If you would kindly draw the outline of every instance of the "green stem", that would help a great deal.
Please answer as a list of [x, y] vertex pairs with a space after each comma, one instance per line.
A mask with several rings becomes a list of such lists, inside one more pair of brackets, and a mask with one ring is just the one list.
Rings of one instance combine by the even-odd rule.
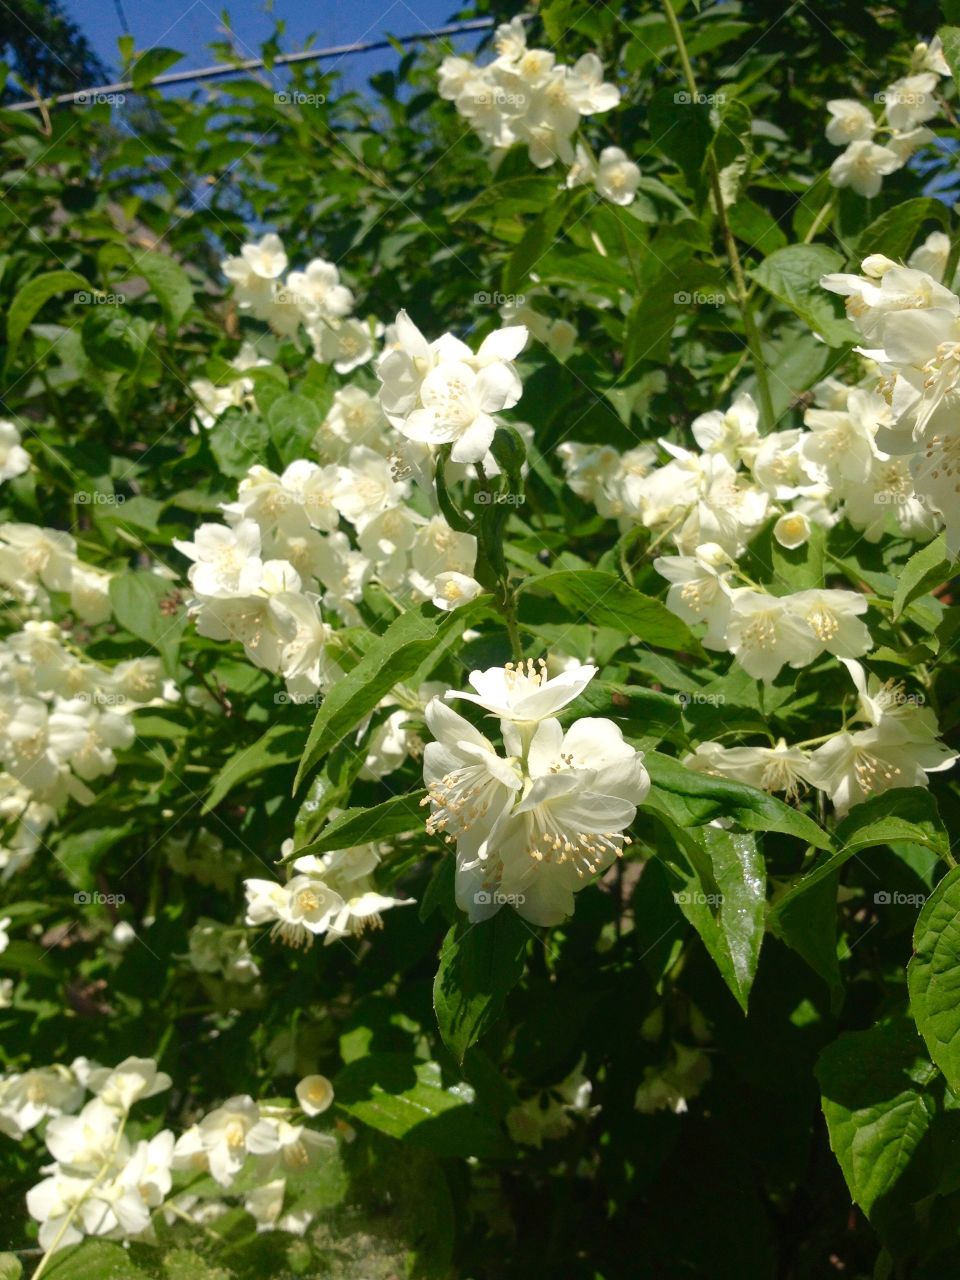
[[[743, 321], [745, 338], [753, 361], [763, 423], [766, 430], [771, 430], [774, 425], [775, 414], [759, 336], [739, 255], [723, 199], [719, 168], [712, 148], [708, 153], [708, 170], [715, 211], [720, 224], [737, 294], [737, 300]], [[684, 75], [691, 98], [695, 102], [699, 100], [699, 92], [680, 24], [669, 0], [663, 0], [663, 9], [676, 43]]]

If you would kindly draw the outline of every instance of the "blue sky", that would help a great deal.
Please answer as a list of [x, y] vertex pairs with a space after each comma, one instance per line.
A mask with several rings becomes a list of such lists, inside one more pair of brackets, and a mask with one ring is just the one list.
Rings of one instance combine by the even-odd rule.
[[[376, 39], [388, 34], [397, 36], [425, 32], [445, 24], [463, 5], [455, 0], [271, 0], [244, 0], [231, 6], [209, 0], [118, 0], [139, 51], [159, 44], [185, 52], [186, 56], [173, 70], [203, 66], [215, 61], [207, 47], [211, 41], [223, 39], [222, 8], [228, 9], [237, 50], [245, 57], [258, 57], [260, 44], [272, 33], [275, 18], [286, 22], [283, 52], [293, 52], [305, 47], [311, 34], [315, 48]], [[83, 30], [106, 65], [118, 69], [117, 38], [123, 32], [115, 0], [64, 0], [64, 8]], [[397, 54], [390, 50], [350, 56], [337, 63], [347, 87], [360, 88], [371, 74], [396, 64]], [[459, 38], [458, 46], [471, 47], [476, 37]], [[332, 70], [335, 60], [323, 61], [324, 70]]]

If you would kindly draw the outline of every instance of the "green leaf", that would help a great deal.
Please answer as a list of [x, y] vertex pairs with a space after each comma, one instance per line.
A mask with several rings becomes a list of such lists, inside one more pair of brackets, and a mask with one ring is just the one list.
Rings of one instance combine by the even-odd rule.
[[[753, 836], [733, 833], [713, 827], [703, 827], [698, 833], [684, 833], [683, 846], [691, 863], [693, 875], [683, 875], [684, 887], [674, 895], [677, 905], [700, 935], [732, 993], [745, 1013], [756, 970], [764, 932], [764, 910], [766, 894], [766, 868]], [[706, 855], [706, 861], [698, 855], [702, 850]]]
[[499, 1017], [508, 994], [522, 976], [526, 946], [532, 932], [512, 910], [501, 909], [493, 918], [480, 924], [458, 923], [449, 930], [443, 944], [433, 987], [434, 1008], [443, 1042], [461, 1065], [467, 1051]]
[[134, 269], [141, 274], [162, 306], [171, 330], [176, 331], [193, 304], [194, 294], [189, 278], [183, 268], [172, 257], [153, 251], [148, 251], [137, 255], [132, 259]]
[[33, 278], [20, 288], [13, 298], [8, 311], [6, 325], [7, 347], [5, 369], [10, 369], [26, 329], [45, 302], [57, 294], [70, 290], [85, 292], [89, 297], [93, 292], [84, 277], [71, 270], [57, 270]]
[[244, 477], [254, 464], [269, 465], [270, 434], [267, 423], [260, 415], [237, 408], [231, 408], [226, 411], [206, 434], [212, 453], [224, 475], [235, 478]]
[[470, 605], [442, 616], [430, 605], [423, 605], [396, 618], [384, 633], [376, 639], [365, 656], [347, 676], [332, 686], [320, 706], [305, 747], [294, 785], [295, 792], [305, 776], [327, 752], [351, 732], [396, 684], [411, 678], [419, 671], [425, 679], [425, 667], [434, 665], [473, 620], [476, 610]]
[[175, 675], [180, 638], [187, 623], [187, 614], [171, 593], [175, 590], [172, 582], [153, 573], [141, 573], [129, 571], [110, 578], [110, 603], [117, 621], [130, 632], [153, 647], [163, 660], [168, 675]]
[[421, 803], [427, 792], [421, 789], [409, 794], [400, 795], [368, 808], [356, 807], [345, 810], [327, 823], [319, 837], [293, 852], [290, 857], [299, 857], [309, 853], [316, 855], [423, 829], [424, 813]]
[[687, 626], [659, 601], [640, 592], [612, 573], [590, 569], [586, 570], [558, 570], [534, 577], [521, 584], [519, 590], [547, 594], [557, 599], [575, 613], [577, 622], [588, 621], [597, 626], [610, 627], [636, 635], [641, 643], [696, 653], [700, 647]]
[[951, 578], [954, 562], [947, 552], [945, 539], [942, 533], [920, 550], [912, 555], [898, 575], [898, 583], [893, 599], [893, 617], [898, 618], [910, 602]]
[[0, 1280], [19, 1280], [23, 1273], [23, 1268], [21, 1263], [14, 1253], [2, 1253], [0, 1256]]
[[792, 246], [774, 251], [757, 266], [749, 270], [748, 274], [770, 293], [795, 313], [831, 346], [844, 346], [857, 340], [857, 334], [848, 321], [837, 316], [831, 296], [819, 286], [822, 275], [843, 270], [844, 260], [839, 254], [821, 244]]
[[960, 83], [960, 27], [954, 26], [942, 26], [938, 31], [943, 47], [943, 52], [952, 74], [956, 82]]
[[316, 402], [302, 395], [291, 393], [282, 393], [272, 400], [266, 416], [272, 442], [285, 465], [297, 459], [309, 456], [314, 437], [323, 420], [323, 415]]
[[65, 833], [54, 844], [54, 854], [70, 883], [83, 892], [93, 890], [96, 885], [96, 869], [109, 850], [127, 838], [136, 828], [132, 822], [121, 824], [94, 827], [76, 832]]
[[693, 101], [686, 90], [672, 84], [660, 89], [651, 98], [648, 109], [648, 124], [653, 145], [682, 171], [692, 192], [697, 193], [702, 189], [702, 172], [706, 156], [715, 133], [710, 120], [710, 105], [705, 101]]
[[888, 845], [896, 840], [920, 844], [943, 858], [949, 851], [949, 840], [940, 817], [936, 801], [930, 791], [924, 788], [899, 788], [879, 794], [854, 807], [838, 826], [834, 834], [837, 851], [821, 861], [810, 871], [791, 885], [778, 896], [775, 909], [779, 911], [796, 896], [807, 892], [827, 877], [831, 877], [852, 857], [864, 848]]
[[511, 1145], [496, 1127], [490, 1116], [474, 1103], [472, 1089], [462, 1084], [445, 1088], [438, 1063], [418, 1060], [409, 1054], [384, 1052], [372, 1054], [349, 1063], [337, 1076], [334, 1083], [337, 1105], [354, 1118], [410, 1145], [425, 1148], [440, 1156], [495, 1158], [510, 1155]]
[[687, 769], [675, 759], [657, 752], [647, 752], [644, 760], [653, 784], [644, 806], [661, 813], [680, 828], [701, 827], [719, 818], [731, 819], [746, 830], [778, 832], [794, 836], [808, 844], [821, 849], [830, 849], [831, 837], [811, 818], [765, 792], [747, 785], [716, 778]]
[[217, 775], [205, 800], [202, 813], [210, 812], [239, 784], [271, 768], [284, 764], [290, 764], [298, 758], [302, 740], [302, 730], [297, 727], [274, 723], [254, 744], [234, 753]]
[[940, 882], [922, 909], [914, 933], [914, 954], [908, 966], [908, 981], [911, 1011], [933, 1061], [943, 1072], [949, 1087], [954, 1094], [960, 1094], [960, 868], [954, 867]]
[[771, 904], [767, 916], [767, 924], [770, 931], [803, 958], [827, 984], [835, 1001], [840, 997], [841, 981], [837, 951], [837, 877], [832, 875], [821, 879], [806, 892]]
[[184, 57], [183, 53], [164, 47], [154, 47], [143, 53], [137, 60], [132, 69], [131, 77], [135, 91], [141, 91], [154, 79]]
[[912, 1024], [905, 1018], [862, 1031], [845, 1033], [821, 1054], [816, 1069], [831, 1144], [853, 1199], [869, 1217], [882, 1216], [894, 1201], [910, 1198], [912, 1162], [930, 1126], [935, 1107], [924, 1088], [934, 1074]]
[[899, 840], [921, 844], [942, 858], [949, 850], [949, 840], [939, 815], [935, 798], [926, 788], [902, 788], [883, 793], [855, 807], [836, 829], [835, 840], [838, 847], [836, 854], [820, 863], [785, 894], [783, 900], [805, 891], [836, 871], [850, 858], [865, 848], [888, 845]]
[[170, 581], [152, 573], [128, 571], [113, 577], [108, 587], [115, 620], [128, 631], [154, 648], [163, 660], [168, 674], [175, 674], [178, 649], [183, 630], [186, 624], [186, 611], [170, 597], [174, 589]]
[[939, 200], [928, 197], [919, 197], [900, 202], [880, 215], [865, 228], [858, 238], [855, 250], [851, 256], [858, 271], [862, 259], [870, 254], [882, 254], [896, 261], [904, 261], [916, 243], [926, 223], [935, 222], [943, 229], [948, 229], [950, 220], [948, 206]]
[[131, 1262], [126, 1250], [118, 1244], [88, 1239], [78, 1245], [56, 1251], [43, 1275], [51, 1280], [148, 1280], [147, 1274]]

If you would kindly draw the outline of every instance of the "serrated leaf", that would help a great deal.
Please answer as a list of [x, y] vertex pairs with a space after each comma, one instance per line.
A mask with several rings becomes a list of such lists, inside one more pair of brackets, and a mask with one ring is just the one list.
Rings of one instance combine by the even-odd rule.
[[282, 764], [292, 764], [298, 757], [302, 741], [302, 730], [288, 725], [274, 724], [255, 743], [234, 753], [217, 775], [205, 800], [202, 812], [210, 812], [239, 784], [269, 769]]
[[397, 683], [413, 677], [434, 659], [439, 661], [446, 647], [453, 643], [471, 621], [476, 611], [471, 605], [442, 616], [429, 604], [396, 617], [384, 634], [378, 637], [356, 667], [344, 678], [332, 686], [322, 702], [309, 735], [294, 785], [296, 791], [304, 777], [323, 755], [345, 738]]
[[194, 293], [189, 278], [183, 268], [171, 257], [155, 251], [148, 251], [135, 255], [132, 266], [147, 282], [151, 290], [161, 304], [171, 330], [176, 331], [193, 304]]
[[911, 1163], [930, 1126], [934, 1111], [933, 1100], [923, 1090], [934, 1073], [912, 1024], [905, 1018], [863, 1031], [845, 1033], [821, 1054], [816, 1068], [831, 1145], [841, 1167], [851, 1195], [869, 1217], [888, 1206], [894, 1197], [910, 1200]]
[[533, 577], [522, 584], [519, 590], [547, 594], [554, 597], [578, 615], [576, 622], [588, 621], [597, 626], [610, 627], [636, 635], [641, 643], [696, 653], [700, 646], [687, 626], [659, 601], [640, 592], [612, 573], [590, 569], [586, 570], [560, 570]]
[[458, 1062], [462, 1064], [467, 1051], [499, 1017], [508, 994], [522, 976], [526, 946], [532, 932], [512, 910], [501, 909], [492, 919], [473, 925], [463, 921], [451, 928], [444, 939], [433, 987], [433, 1001], [441, 1037]]
[[327, 823], [318, 837], [292, 853], [291, 858], [311, 854], [316, 855], [423, 829], [424, 813], [421, 803], [426, 793], [421, 789], [408, 794], [397, 796], [368, 808], [356, 807], [345, 810]]
[[852, 857], [864, 848], [887, 845], [898, 840], [920, 844], [942, 857], [949, 851], [949, 840], [940, 817], [935, 798], [926, 788], [898, 788], [883, 793], [855, 806], [837, 827], [834, 836], [837, 850], [790, 886], [778, 896], [775, 909], [779, 911], [796, 896], [807, 892], [824, 879], [833, 875]]
[[960, 1095], [960, 868], [954, 867], [939, 883], [921, 911], [914, 931], [914, 954], [908, 966], [908, 979], [911, 1012], [933, 1060], [942, 1071], [952, 1092]]
[[58, 270], [35, 277], [22, 286], [15, 295], [8, 310], [6, 325], [7, 346], [5, 369], [10, 369], [26, 329], [45, 302], [56, 295], [71, 290], [92, 293], [91, 287], [82, 275], [70, 270]]
[[830, 849], [832, 843], [829, 834], [804, 813], [787, 805], [770, 794], [747, 785], [712, 777], [686, 768], [676, 760], [658, 752], [647, 752], [644, 759], [653, 784], [644, 806], [660, 812], [681, 828], [700, 827], [719, 818], [729, 819], [747, 830], [779, 832], [793, 836], [817, 848]]
[[443, 1086], [441, 1069], [436, 1062], [425, 1062], [407, 1054], [383, 1052], [357, 1059], [343, 1068], [334, 1081], [336, 1104], [354, 1118], [410, 1145], [425, 1148], [440, 1156], [494, 1158], [510, 1155], [511, 1147], [490, 1116], [474, 1103], [472, 1090], [466, 1085]]
[[954, 562], [947, 552], [945, 537], [941, 534], [923, 548], [912, 555], [898, 575], [898, 583], [893, 599], [893, 617], [898, 618], [910, 602], [949, 579], [953, 571]]
[[850, 322], [837, 316], [831, 296], [819, 286], [822, 275], [843, 270], [845, 260], [837, 253], [822, 244], [789, 246], [775, 251], [747, 273], [761, 286], [795, 313], [831, 346], [838, 347], [857, 341], [857, 335]]

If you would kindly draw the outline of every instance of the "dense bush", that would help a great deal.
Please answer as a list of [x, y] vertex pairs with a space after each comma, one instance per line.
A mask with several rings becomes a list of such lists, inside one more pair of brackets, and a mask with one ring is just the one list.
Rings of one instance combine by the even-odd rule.
[[934, 6], [596, 5], [546, 0], [531, 19], [495, 7], [496, 32], [469, 58], [430, 44], [353, 96], [310, 64], [238, 74], [184, 97], [148, 87], [178, 55], [123, 46], [133, 88], [73, 106], [1, 111], [0, 286], [5, 314], [0, 452], [0, 816], [0, 1030], [1, 1275], [73, 1280], [317, 1275], [812, 1280], [838, 1275], [940, 1280], [958, 1270], [959, 914], [955, 567], [960, 548], [960, 248], [953, 209], [960, 12]]

